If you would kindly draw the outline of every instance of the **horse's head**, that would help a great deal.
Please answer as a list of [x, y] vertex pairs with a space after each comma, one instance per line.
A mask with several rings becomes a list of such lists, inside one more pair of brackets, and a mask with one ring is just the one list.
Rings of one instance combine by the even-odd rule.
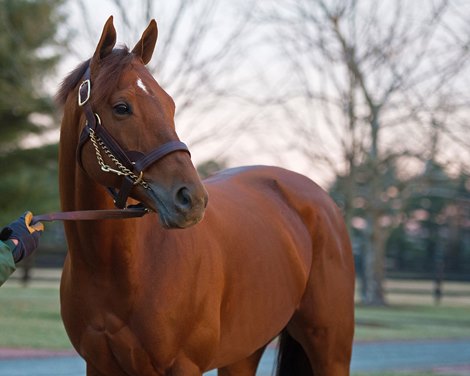
[[94, 55], [82, 68], [81, 77], [77, 84], [79, 106], [82, 112], [80, 123], [80, 142], [77, 152], [78, 161], [88, 175], [95, 181], [107, 187], [111, 187], [121, 192], [120, 200], [125, 202], [128, 196], [140, 201], [148, 208], [158, 213], [162, 224], [168, 228], [184, 228], [197, 223], [202, 219], [207, 202], [207, 193], [192, 163], [186, 146], [180, 142], [175, 131], [174, 119], [175, 105], [172, 99], [157, 83], [145, 66], [151, 59], [158, 34], [156, 22], [152, 20], [135, 47], [129, 52], [126, 48], [114, 49], [116, 41], [116, 33], [111, 16], [105, 25]]

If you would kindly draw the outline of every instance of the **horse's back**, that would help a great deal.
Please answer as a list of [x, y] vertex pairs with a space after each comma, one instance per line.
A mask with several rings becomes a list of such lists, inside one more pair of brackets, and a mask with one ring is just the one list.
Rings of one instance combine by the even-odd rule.
[[[280, 198], [283, 203], [279, 208], [284, 207], [282, 215], [291, 226], [292, 235], [296, 238], [303, 237], [307, 232], [309, 242], [302, 241], [296, 244], [294, 254], [300, 255], [305, 267], [308, 271], [301, 297], [295, 305], [293, 314], [285, 324], [287, 329], [284, 336], [290, 336], [300, 343], [306, 356], [309, 360], [314, 373], [342, 375], [348, 375], [354, 329], [354, 265], [350, 241], [342, 214], [328, 194], [311, 180], [306, 177], [287, 170], [271, 167], [251, 167], [225, 171], [212, 182], [216, 185], [238, 185], [256, 187], [275, 201]], [[290, 375], [293, 367], [302, 359], [303, 355], [291, 353], [288, 358], [284, 358], [280, 365], [279, 375]], [[276, 270], [277, 278], [283, 273], [292, 273], [293, 269]], [[272, 292], [279, 288], [279, 280], [272, 284]], [[297, 351], [301, 347], [293, 347], [297, 350], [282, 349], [282, 352]], [[286, 306], [293, 302], [286, 300]]]
[[[309, 274], [313, 243], [317, 249], [320, 241], [328, 237], [336, 238], [338, 244], [338, 251], [350, 253], [349, 240], [342, 214], [328, 194], [319, 186], [306, 176], [282, 168], [269, 166], [248, 166], [224, 170], [204, 181], [210, 196], [206, 225], [214, 226], [214, 216], [219, 224], [244, 231], [243, 237], [253, 233], [255, 237], [263, 237], [263, 228], [270, 236], [276, 239], [276, 235], [270, 233], [269, 229], [289, 237], [291, 245], [295, 248], [306, 267], [305, 272]], [[231, 232], [226, 227], [223, 232]], [[271, 255], [276, 251], [272, 250]]]
[[219, 188], [228, 189], [233, 188], [238, 189], [242, 188], [247, 189], [266, 188], [270, 188], [273, 193], [282, 194], [284, 198], [288, 201], [296, 200], [305, 204], [310, 204], [314, 203], [320, 206], [331, 205], [332, 201], [324, 190], [309, 178], [301, 174], [283, 168], [271, 166], [255, 165], [257, 166], [246, 166], [226, 169], [219, 172], [204, 180], [205, 185], [210, 190]]
[[[258, 190], [257, 196], [261, 201], [267, 199], [277, 206], [293, 239], [304, 239], [282, 250], [291, 256], [299, 255], [306, 275], [299, 279], [304, 282], [300, 298], [296, 289], [290, 289], [292, 296], [282, 296], [284, 306], [291, 309], [291, 314], [283, 324], [286, 329], [282, 338], [294, 338], [286, 344], [281, 341], [282, 360], [279, 369], [279, 375], [290, 375], [297, 363], [308, 359], [314, 373], [342, 375], [348, 375], [354, 328], [354, 266], [349, 238], [341, 212], [326, 192], [308, 178], [290, 171], [272, 167], [250, 167], [230, 170], [223, 172], [209, 181], [209, 187], [229, 187], [245, 198], [244, 189]], [[276, 270], [268, 293], [275, 295], [285, 287], [285, 281], [281, 279], [282, 275], [299, 272], [285, 265], [283, 269]]]
[[[221, 306], [221, 347], [217, 366], [228, 361], [224, 356], [224, 346], [230, 347], [230, 356], [236, 355], [234, 349], [239, 346], [240, 354], [252, 345], [260, 347], [284, 328], [300, 304], [309, 283], [314, 255], [317, 228], [338, 221], [340, 215], [337, 208], [326, 193], [316, 184], [305, 176], [280, 168], [265, 166], [251, 166], [224, 170], [204, 181], [209, 194], [209, 203], [204, 221], [199, 225], [211, 232], [220, 246], [224, 293]], [[344, 228], [336, 229], [334, 224], [330, 230], [344, 232]]]
[[[318, 185], [306, 176], [282, 168], [270, 166], [248, 166], [223, 170], [204, 181], [209, 192], [216, 196], [215, 209], [224, 210], [223, 205], [219, 205], [218, 199], [221, 195], [237, 203], [239, 210], [246, 212], [248, 205], [254, 200], [257, 207], [257, 215], [267, 217], [262, 208], [272, 206], [280, 214], [288, 217], [289, 221], [294, 221], [296, 233], [302, 228], [307, 228], [310, 236], [321, 228], [326, 231], [344, 238], [346, 247], [349, 243], [342, 214], [330, 196]], [[302, 227], [297, 223], [298, 219], [302, 223]]]
[[[245, 237], [252, 233], [256, 237], [262, 237], [264, 228], [268, 233], [270, 237], [277, 237], [268, 230], [273, 230], [277, 233], [288, 235], [297, 248], [307, 248], [310, 255], [311, 246], [311, 236], [308, 222], [315, 211], [336, 211], [336, 207], [327, 194], [320, 187], [307, 177], [285, 169], [269, 166], [248, 166], [223, 170], [204, 181], [210, 197], [206, 215], [205, 226], [213, 226], [215, 217], [218, 224], [225, 226], [224, 232], [230, 232], [229, 226], [235, 231], [243, 230]], [[305, 261], [311, 259], [309, 255], [305, 255]]]

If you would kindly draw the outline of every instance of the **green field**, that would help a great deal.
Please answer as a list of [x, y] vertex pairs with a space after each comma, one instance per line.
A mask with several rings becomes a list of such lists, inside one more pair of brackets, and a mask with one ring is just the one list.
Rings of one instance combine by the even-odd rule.
[[59, 307], [59, 292], [57, 288], [29, 288], [2, 286], [0, 289], [0, 347], [31, 348], [58, 349], [70, 349], [71, 346], [61, 321]]
[[386, 307], [356, 307], [356, 328], [355, 339], [368, 341], [377, 340], [437, 339], [460, 338], [470, 338], [470, 322], [469, 307], [461, 306], [428, 306], [420, 305], [416, 306], [404, 305], [395, 305]]
[[[464, 306], [425, 306], [396, 305], [387, 307], [365, 307], [357, 306], [356, 311], [356, 340], [364, 341], [385, 340], [427, 339], [464, 338], [470, 338], [470, 321], [469, 308]], [[50, 287], [46, 288], [28, 288], [4, 286], [0, 289], [0, 347], [20, 347], [62, 349], [71, 348], [66, 335], [60, 318], [58, 289]]]
[[[59, 292], [57, 287], [34, 287], [26, 288], [8, 284], [0, 289], [0, 347], [54, 349], [72, 349], [62, 324], [59, 311]], [[395, 305], [385, 307], [365, 307], [357, 306], [356, 311], [356, 340], [361, 341], [392, 340], [470, 338], [470, 323], [469, 306], [442, 306], [418, 305]], [[387, 373], [357, 373], [352, 376], [430, 376], [439, 375], [454, 376], [449, 374], [426, 372], [391, 372]]]

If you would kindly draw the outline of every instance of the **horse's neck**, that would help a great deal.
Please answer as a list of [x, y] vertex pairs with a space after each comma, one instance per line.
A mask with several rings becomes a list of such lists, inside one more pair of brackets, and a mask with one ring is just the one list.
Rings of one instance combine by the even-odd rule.
[[100, 207], [93, 207], [93, 209], [98, 209], [107, 202], [108, 198], [104, 197], [104, 192], [82, 171], [78, 165], [76, 157], [76, 152], [79, 138], [80, 122], [80, 112], [75, 105], [71, 105], [68, 100], [64, 110], [64, 115], [62, 120], [59, 150], [59, 176], [60, 194], [62, 210], [66, 211], [90, 209], [90, 206], [99, 205]]
[[[135, 220], [107, 220], [105, 221], [81, 221], [64, 223], [71, 260], [95, 265], [96, 267], [109, 265], [111, 260], [116, 265], [128, 265], [133, 244], [138, 229]], [[76, 160], [76, 149], [78, 142], [78, 124], [79, 120], [78, 111], [72, 112], [65, 111], [62, 123], [61, 136], [59, 152], [59, 181], [62, 211], [109, 209], [114, 207], [112, 201], [104, 188], [93, 182], [79, 167]]]

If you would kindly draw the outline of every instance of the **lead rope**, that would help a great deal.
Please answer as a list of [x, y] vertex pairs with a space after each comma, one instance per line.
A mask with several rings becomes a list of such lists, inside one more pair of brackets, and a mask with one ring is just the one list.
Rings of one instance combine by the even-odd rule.
[[31, 223], [33, 225], [38, 222], [67, 221], [74, 221], [114, 219], [126, 219], [142, 217], [150, 212], [148, 209], [142, 206], [131, 206], [124, 209], [87, 210], [59, 212], [47, 213], [33, 216]]

